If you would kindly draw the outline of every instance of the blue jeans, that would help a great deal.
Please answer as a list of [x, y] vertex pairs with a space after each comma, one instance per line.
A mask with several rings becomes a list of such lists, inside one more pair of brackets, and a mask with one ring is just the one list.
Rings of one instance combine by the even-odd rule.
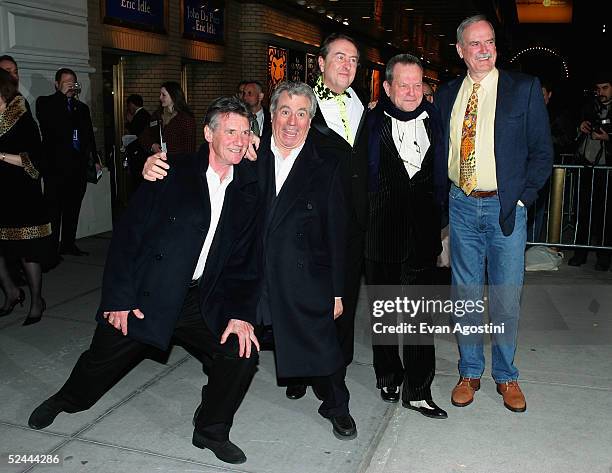
[[[466, 196], [460, 189], [452, 185], [449, 196], [450, 237], [452, 280], [455, 298], [464, 300], [483, 301], [485, 281], [489, 288], [487, 300], [490, 322], [498, 327], [503, 327], [503, 334], [492, 334], [492, 377], [499, 383], [518, 379], [518, 370], [514, 365], [521, 293], [523, 285], [527, 211], [525, 207], [517, 205], [514, 230], [510, 236], [503, 236], [499, 222], [500, 205], [498, 197], [475, 198]], [[480, 378], [484, 372], [485, 362], [483, 346], [483, 332], [467, 335], [457, 333], [460, 357], [458, 365], [461, 377]], [[483, 313], [476, 311], [459, 315], [455, 309], [454, 322], [462, 327], [483, 327]]]

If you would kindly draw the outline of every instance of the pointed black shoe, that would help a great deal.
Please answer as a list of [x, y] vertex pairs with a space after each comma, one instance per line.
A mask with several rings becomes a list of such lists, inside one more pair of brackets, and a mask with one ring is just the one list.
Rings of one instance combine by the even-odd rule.
[[62, 404], [53, 397], [51, 397], [38, 406], [31, 414], [28, 420], [28, 425], [33, 429], [39, 430], [47, 427], [51, 425], [59, 414], [64, 411]]
[[23, 323], [22, 322], [22, 326], [26, 326], [34, 324], [39, 322], [42, 318], [43, 314], [46, 309], [46, 302], [44, 298], [41, 298], [42, 302], [41, 313], [37, 316], [27, 316]]
[[6, 308], [2, 309], [0, 309], [0, 317], [3, 317], [9, 315], [14, 309], [17, 304], [18, 304], [22, 307], [25, 300], [25, 294], [23, 290], [24, 289], [18, 288], [19, 290], [19, 294], [18, 298], [12, 301]]
[[192, 444], [198, 448], [211, 450], [218, 459], [224, 462], [232, 464], [240, 464], [246, 462], [247, 458], [243, 451], [229, 440], [219, 441], [211, 440], [194, 430], [192, 441]]
[[426, 400], [427, 404], [433, 408], [429, 409], [424, 407], [417, 407], [413, 406], [407, 401], [402, 401], [402, 406], [409, 409], [414, 410], [418, 412], [427, 417], [435, 419], [445, 419], [448, 417], [447, 412], [440, 408], [431, 400]]
[[399, 396], [400, 392], [399, 387], [395, 386], [391, 386], [389, 387], [380, 389], [380, 394], [383, 401], [391, 403], [397, 403], [399, 400]]
[[304, 384], [295, 384], [287, 386], [286, 391], [286, 397], [290, 399], [295, 400], [302, 398], [306, 394], [307, 386]]
[[329, 419], [332, 424], [333, 428], [333, 432], [336, 437], [341, 440], [349, 440], [353, 439], [357, 437], [357, 432], [356, 425], [354, 420], [350, 414], [335, 416], [330, 417]]

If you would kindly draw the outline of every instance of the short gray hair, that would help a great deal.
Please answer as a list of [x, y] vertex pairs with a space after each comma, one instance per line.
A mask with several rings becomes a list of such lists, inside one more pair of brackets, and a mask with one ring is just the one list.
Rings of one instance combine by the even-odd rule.
[[204, 126], [208, 125], [210, 129], [214, 130], [218, 127], [221, 116], [233, 113], [244, 117], [251, 122], [251, 113], [246, 104], [236, 97], [232, 96], [230, 97], [220, 97], [214, 100], [209, 107], [206, 113], [204, 121]]
[[393, 79], [393, 70], [396, 64], [413, 64], [418, 66], [423, 71], [423, 67], [420, 59], [415, 56], [410, 54], [405, 53], [393, 56], [387, 63], [385, 73], [385, 79], [388, 83], [392, 83]]
[[279, 99], [283, 92], [286, 92], [291, 98], [293, 95], [307, 97], [311, 103], [308, 111], [311, 119], [315, 116], [317, 108], [317, 103], [315, 95], [310, 86], [303, 82], [292, 82], [282, 81], [274, 90], [270, 99], [270, 110], [271, 114], [274, 114], [278, 106]]
[[457, 43], [462, 45], [464, 44], [463, 37], [464, 32], [467, 27], [477, 22], [484, 21], [488, 23], [492, 30], [495, 38], [495, 32], [494, 28], [492, 24], [485, 15], [479, 14], [480, 15], [475, 15], [467, 18], [462, 21], [457, 28], [456, 34], [457, 38], [456, 39]]

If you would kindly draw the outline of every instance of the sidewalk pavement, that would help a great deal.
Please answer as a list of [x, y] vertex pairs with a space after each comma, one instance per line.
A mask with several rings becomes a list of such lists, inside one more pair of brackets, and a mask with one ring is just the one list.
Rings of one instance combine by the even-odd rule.
[[[333, 437], [331, 424], [316, 413], [319, 403], [310, 389], [302, 400], [290, 401], [276, 384], [273, 353], [262, 352], [258, 371], [237, 416], [230, 438], [246, 452], [248, 463], [235, 466], [220, 462], [208, 451], [191, 446], [192, 419], [205, 378], [199, 363], [178, 346], [174, 348], [165, 364], [147, 359], [128, 374], [91, 409], [74, 415], [61, 414], [50, 428], [35, 432], [26, 425], [30, 412], [64, 383], [79, 355], [88, 347], [95, 324], [93, 317], [98, 304], [103, 267], [110, 234], [79, 240], [79, 246], [91, 254], [86, 257], [67, 257], [60, 266], [45, 276], [43, 290], [48, 308], [41, 323], [22, 328], [28, 302], [0, 322], [0, 472], [51, 472], [148, 473], [152, 472], [351, 473], [447, 473], [464, 472], [477, 473], [556, 472], [612, 473], [612, 308], [605, 295], [612, 282], [612, 272], [598, 273], [588, 267], [572, 268], [563, 264], [558, 272], [527, 274], [529, 309], [523, 312], [516, 364], [521, 371], [521, 386], [527, 397], [528, 410], [520, 415], [504, 409], [488, 368], [473, 405], [460, 409], [450, 405], [450, 392], [456, 381], [457, 346], [450, 337], [437, 338], [437, 374], [432, 388], [435, 401], [450, 414], [447, 420], [431, 420], [405, 408], [380, 401], [372, 370], [366, 293], [362, 290], [356, 333], [356, 357], [349, 369], [347, 382], [351, 395], [351, 412], [358, 426], [358, 439], [344, 442]], [[62, 462], [58, 467], [35, 464], [7, 465], [8, 453], [55, 454]]]

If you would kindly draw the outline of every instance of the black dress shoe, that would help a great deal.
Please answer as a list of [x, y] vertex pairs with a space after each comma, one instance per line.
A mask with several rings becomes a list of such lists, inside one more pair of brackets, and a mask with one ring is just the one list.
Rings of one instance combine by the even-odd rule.
[[347, 415], [333, 416], [328, 419], [331, 421], [333, 428], [333, 432], [336, 437], [341, 440], [350, 440], [356, 438], [357, 434], [356, 424], [354, 420], [350, 414], [345, 414]]
[[26, 318], [22, 324], [22, 326], [26, 326], [34, 324], [39, 322], [42, 318], [43, 314], [46, 309], [46, 302], [44, 298], [41, 298], [41, 303], [42, 305], [40, 314], [35, 316], [29, 315]]
[[25, 294], [23, 290], [24, 289], [18, 288], [19, 292], [19, 294], [18, 298], [14, 300], [7, 304], [6, 308], [0, 309], [0, 317], [3, 317], [9, 315], [14, 309], [17, 304], [18, 304], [22, 307], [25, 300]]
[[380, 393], [382, 400], [386, 402], [393, 403], [397, 403], [399, 400], [399, 396], [400, 392], [399, 387], [395, 386], [381, 388]]
[[33, 429], [39, 430], [47, 427], [53, 423], [58, 414], [64, 411], [63, 405], [53, 397], [51, 397], [38, 406], [32, 413], [28, 420], [28, 425]]
[[416, 407], [411, 405], [409, 401], [402, 401], [403, 407], [416, 411], [427, 417], [435, 419], [445, 419], [448, 417], [447, 412], [440, 408], [431, 400], [426, 400], [427, 404], [431, 407], [431, 409], [424, 407]]
[[240, 464], [246, 462], [247, 458], [243, 451], [229, 440], [219, 441], [212, 440], [204, 436], [195, 430], [194, 431], [192, 440], [192, 444], [198, 448], [211, 450], [218, 459], [224, 462], [232, 464]]
[[287, 386], [286, 391], [286, 397], [290, 399], [296, 400], [302, 398], [306, 393], [307, 386], [304, 384], [295, 384]]

